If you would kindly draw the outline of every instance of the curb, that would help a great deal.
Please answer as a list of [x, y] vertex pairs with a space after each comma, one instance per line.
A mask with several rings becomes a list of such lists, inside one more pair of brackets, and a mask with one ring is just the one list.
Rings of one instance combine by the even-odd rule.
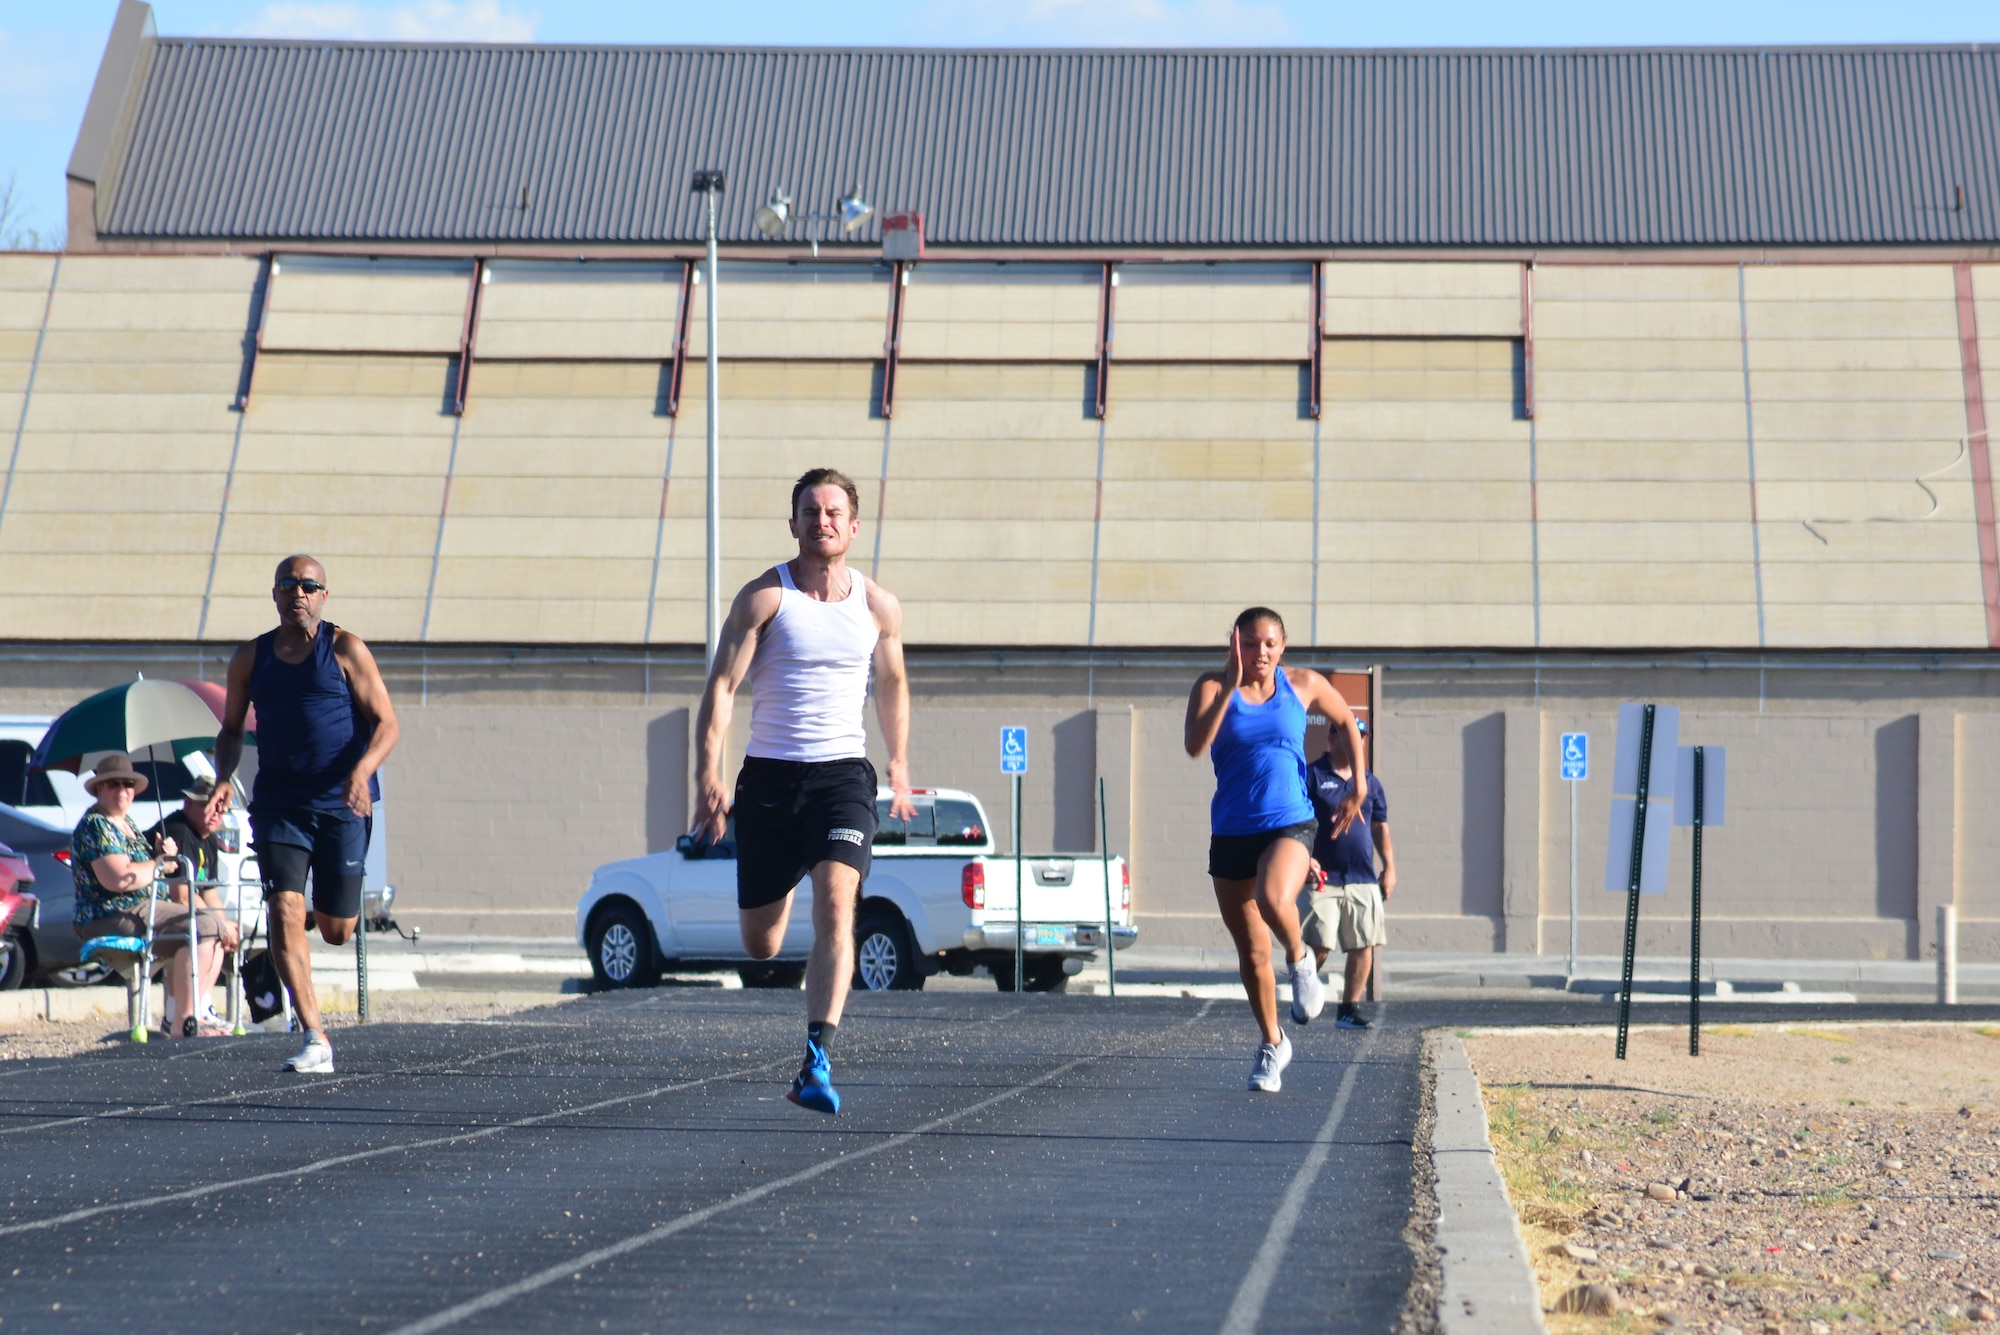
[[1545, 1331], [1540, 1289], [1488, 1135], [1488, 1124], [1478, 1084], [1461, 1040], [1448, 1030], [1432, 1037], [1428, 1054], [1434, 1070], [1436, 1119], [1431, 1147], [1439, 1212], [1435, 1235], [1441, 1270], [1439, 1322], [1446, 1335], [1534, 1335]]

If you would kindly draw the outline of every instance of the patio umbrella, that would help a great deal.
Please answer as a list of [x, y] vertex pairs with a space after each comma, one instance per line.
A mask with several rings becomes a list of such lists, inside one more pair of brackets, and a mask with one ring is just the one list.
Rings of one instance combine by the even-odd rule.
[[[219, 683], [144, 679], [137, 680], [97, 693], [64, 712], [47, 730], [31, 759], [34, 768], [84, 773], [113, 751], [160, 760], [155, 748], [177, 759], [214, 746], [226, 700], [225, 690]], [[155, 792], [155, 801], [164, 811], [163, 794]], [[246, 731], [246, 744], [255, 745], [254, 733]]]

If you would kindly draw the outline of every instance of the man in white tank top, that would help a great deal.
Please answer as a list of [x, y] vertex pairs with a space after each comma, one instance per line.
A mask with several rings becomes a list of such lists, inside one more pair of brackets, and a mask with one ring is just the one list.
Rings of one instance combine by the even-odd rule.
[[[854, 917], [876, 830], [876, 775], [865, 754], [865, 704], [872, 665], [878, 716], [889, 752], [888, 777], [895, 819], [914, 819], [907, 763], [909, 705], [898, 600], [845, 564], [859, 525], [857, 488], [843, 473], [815, 468], [794, 484], [790, 524], [799, 554], [742, 587], [722, 628], [697, 722], [697, 798], [692, 833], [705, 844], [722, 839], [729, 815], [736, 816], [739, 923], [750, 956], [769, 960], [781, 947], [799, 880], [812, 876], [814, 941], [807, 968], [807, 1053], [787, 1098], [802, 1106], [834, 1114], [839, 1107], [827, 1057], [855, 968]], [[747, 675], [753, 687], [751, 736], [733, 798], [723, 782], [722, 757], [737, 691]]]

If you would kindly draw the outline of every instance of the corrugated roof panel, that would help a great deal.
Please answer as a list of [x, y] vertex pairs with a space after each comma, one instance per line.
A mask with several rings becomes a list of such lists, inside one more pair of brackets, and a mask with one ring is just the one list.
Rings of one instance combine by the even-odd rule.
[[755, 242], [754, 208], [782, 184], [803, 211], [824, 212], [852, 186], [881, 209], [923, 209], [932, 243], [998, 246], [1425, 246], [1989, 243], [2000, 239], [2000, 52], [1987, 47], [1501, 52], [1181, 51], [930, 51], [460, 46], [161, 39], [104, 218], [103, 237], [253, 240], [687, 244], [703, 237], [702, 204], [685, 189], [692, 170], [715, 165], [730, 175], [719, 223], [727, 241]]

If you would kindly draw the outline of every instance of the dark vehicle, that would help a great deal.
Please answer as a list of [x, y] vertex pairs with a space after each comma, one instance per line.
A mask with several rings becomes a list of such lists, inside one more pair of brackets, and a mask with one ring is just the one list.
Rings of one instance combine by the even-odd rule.
[[[5, 930], [4, 956], [0, 956], [0, 990], [17, 988], [42, 975], [78, 967], [80, 945], [73, 932], [74, 886], [69, 864], [71, 832], [4, 804], [0, 804], [0, 843], [26, 865], [38, 911], [15, 911]], [[5, 873], [0, 871], [0, 889], [5, 887]]]

